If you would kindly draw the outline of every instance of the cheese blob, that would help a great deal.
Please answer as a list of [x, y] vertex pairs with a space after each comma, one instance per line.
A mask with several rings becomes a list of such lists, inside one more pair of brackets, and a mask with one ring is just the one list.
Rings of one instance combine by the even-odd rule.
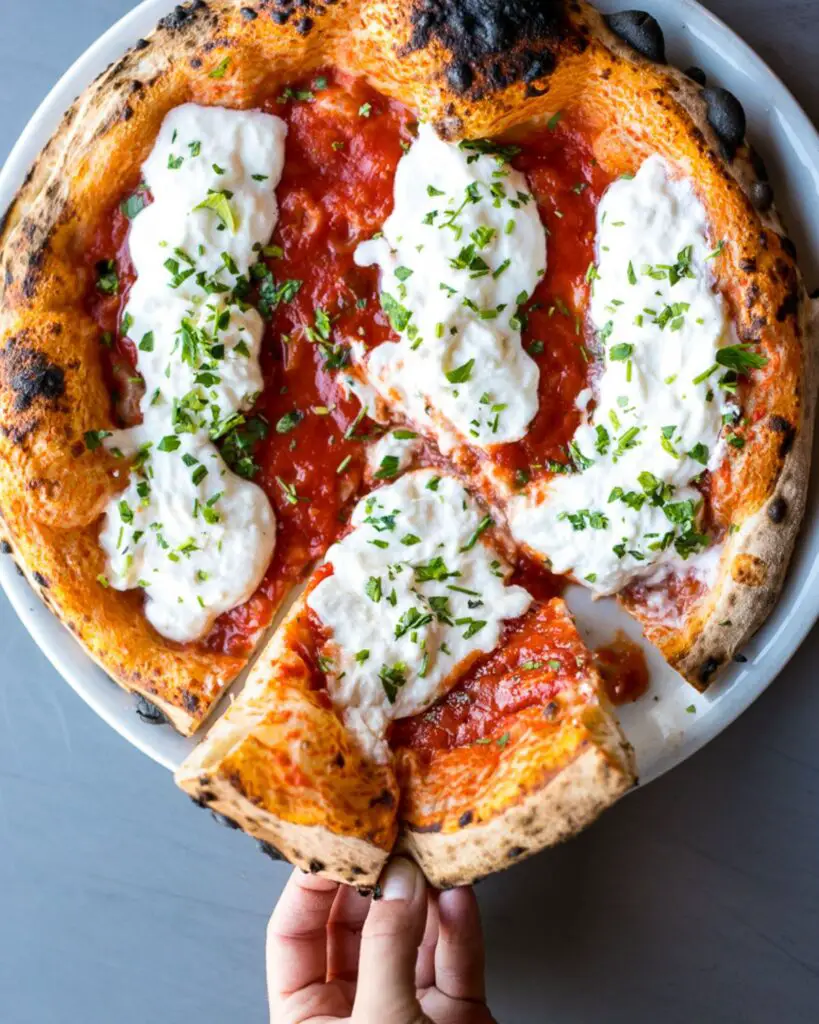
[[597, 334], [601, 373], [577, 403], [586, 416], [570, 444], [571, 471], [554, 477], [510, 502], [509, 515], [513, 536], [548, 558], [555, 573], [570, 573], [601, 595], [616, 592], [636, 576], [659, 575], [680, 566], [710, 543], [697, 524], [702, 495], [690, 484], [706, 469], [718, 466], [724, 452], [721, 429], [736, 413], [730, 399], [732, 361], [722, 349], [732, 343], [732, 329], [722, 296], [715, 287], [710, 268], [723, 247], [709, 243], [706, 213], [688, 180], [675, 176], [659, 156], [645, 160], [635, 177], [616, 180], [601, 198], [597, 215], [597, 261], [591, 276], [590, 321]]
[[383, 761], [388, 755], [385, 734], [389, 721], [417, 714], [446, 692], [473, 658], [498, 646], [504, 621], [524, 614], [532, 600], [523, 588], [505, 583], [511, 570], [483, 539], [490, 522], [456, 478], [418, 469], [377, 490], [357, 503], [351, 519], [352, 531], [328, 550], [327, 559], [334, 571], [308, 595], [308, 604], [331, 634], [321, 661], [331, 698], [366, 754]]
[[401, 340], [382, 343], [362, 363], [366, 379], [401, 415], [436, 435], [444, 451], [460, 440], [483, 448], [521, 439], [538, 408], [538, 367], [522, 348], [518, 307], [528, 300], [546, 268], [546, 235], [525, 177], [479, 143], [450, 144], [440, 139], [430, 125], [422, 124], [408, 153], [399, 162], [395, 175], [393, 212], [385, 222], [380, 236], [359, 245], [354, 256], [360, 266], [375, 264], [380, 268], [381, 304]]
[[144, 588], [146, 617], [162, 635], [182, 643], [204, 636], [217, 616], [248, 599], [260, 583], [274, 551], [276, 519], [264, 491], [229, 469], [213, 442], [221, 438], [227, 446], [264, 385], [258, 359], [264, 325], [258, 313], [240, 299], [244, 283], [276, 226], [278, 210], [275, 192], [283, 167], [286, 127], [280, 119], [267, 114], [185, 104], [166, 116], [153, 150], [143, 166], [143, 179], [153, 201], [136, 214], [128, 239], [136, 277], [123, 318], [122, 330], [137, 346], [137, 370], [146, 384], [141, 406], [143, 424], [103, 439], [113, 453], [134, 459], [127, 489], [110, 501], [99, 539], [109, 562], [103, 582], [119, 590]]

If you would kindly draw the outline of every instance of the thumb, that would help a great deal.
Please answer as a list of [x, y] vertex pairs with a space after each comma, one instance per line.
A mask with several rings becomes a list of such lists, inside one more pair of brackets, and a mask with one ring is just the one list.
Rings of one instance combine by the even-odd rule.
[[425, 879], [418, 867], [407, 859], [398, 857], [388, 865], [381, 882], [383, 898], [372, 904], [362, 932], [358, 982], [353, 1015], [353, 1020], [362, 1024], [418, 1024], [427, 1020], [416, 998], [415, 969], [418, 949], [424, 933], [427, 903]]

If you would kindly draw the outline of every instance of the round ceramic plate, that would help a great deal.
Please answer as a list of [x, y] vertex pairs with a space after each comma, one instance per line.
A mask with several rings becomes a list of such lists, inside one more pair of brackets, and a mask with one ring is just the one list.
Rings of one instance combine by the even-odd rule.
[[[773, 614], [743, 654], [747, 660], [728, 669], [706, 695], [699, 695], [668, 667], [656, 651], [646, 645], [653, 683], [648, 696], [621, 710], [622, 723], [637, 752], [640, 777], [644, 784], [685, 759], [725, 728], [771, 683], [798, 647], [819, 614], [819, 518], [810, 513], [816, 507], [819, 459], [814, 459], [809, 509], [785, 588]], [[711, 82], [728, 88], [742, 100], [748, 119], [748, 134], [768, 164], [783, 218], [799, 248], [800, 264], [809, 286], [816, 284], [819, 265], [819, 135], [787, 89], [754, 52], [716, 18], [692, 0], [641, 0], [639, 6], [653, 13], [663, 27], [670, 62], [684, 68], [694, 64], [705, 70]], [[0, 581], [20, 618], [60, 674], [106, 722], [148, 755], [171, 769], [179, 764], [195, 742], [176, 735], [169, 726], [159, 728], [142, 722], [135, 712], [135, 699], [114, 685], [37, 598], [7, 558], [0, 565]], [[172, 8], [170, 0], [146, 0], [97, 41], [58, 83], [31, 120], [0, 174], [0, 211], [6, 208], [32, 162], [77, 94]], [[574, 586], [567, 597], [586, 640], [595, 645], [609, 639], [618, 628], [638, 639], [640, 630], [609, 600], [592, 602], [586, 592]], [[634, 0], [597, 0], [605, 12], [634, 6]]]

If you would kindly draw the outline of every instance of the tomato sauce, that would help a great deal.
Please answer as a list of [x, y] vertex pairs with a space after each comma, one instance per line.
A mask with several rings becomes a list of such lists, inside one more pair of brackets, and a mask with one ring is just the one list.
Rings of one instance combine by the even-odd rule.
[[611, 643], [597, 648], [594, 652], [594, 663], [603, 681], [605, 691], [610, 701], [616, 705], [635, 702], [647, 692], [650, 681], [648, 668], [643, 649], [620, 631]]
[[[556, 616], [548, 604], [536, 606], [520, 619], [507, 623], [501, 642], [494, 652], [482, 657], [456, 686], [424, 713], [395, 722], [389, 735], [392, 748], [406, 747], [429, 752], [451, 749], [494, 738], [503, 727], [503, 721], [530, 707], [542, 707], [546, 713], [555, 697], [562, 689], [571, 688], [578, 675], [578, 657], [582, 661], [582, 647], [570, 620], [563, 616]], [[551, 708], [557, 714], [557, 705]]]
[[549, 461], [567, 463], [567, 446], [580, 423], [581, 414], [574, 401], [589, 382], [594, 344], [584, 316], [588, 302], [587, 268], [595, 261], [596, 210], [601, 196], [613, 179], [598, 166], [580, 127], [561, 120], [552, 129], [546, 128], [520, 142], [521, 152], [511, 163], [526, 176], [548, 234], [546, 272], [525, 309], [523, 346], [540, 367], [539, 409], [522, 440], [493, 448], [490, 459], [513, 473], [519, 485], [549, 472]]
[[[252, 453], [258, 468], [254, 478], [271, 499], [278, 523], [275, 555], [256, 594], [243, 605], [221, 616], [203, 644], [210, 650], [246, 656], [283, 596], [344, 530], [351, 505], [363, 488], [366, 443], [380, 431], [342, 387], [351, 342], [358, 341], [370, 348], [394, 336], [378, 301], [378, 269], [356, 267], [352, 256], [357, 245], [377, 232], [392, 209], [394, 172], [416, 129], [412, 112], [377, 93], [363, 81], [339, 72], [322, 71], [269, 97], [262, 107], [288, 123], [284, 172], [276, 193], [281, 214], [264, 262], [276, 286], [293, 281], [290, 295], [270, 312], [260, 355], [265, 387], [252, 415], [264, 417], [268, 431]], [[549, 236], [547, 272], [525, 309], [524, 346], [540, 366], [540, 408], [524, 441], [493, 448], [491, 458], [521, 484], [549, 471], [549, 460], [566, 462], [566, 447], [580, 421], [574, 399], [589, 381], [592, 363], [584, 313], [588, 299], [587, 268], [594, 258], [595, 207], [610, 180], [595, 163], [581, 126], [562, 121], [522, 140], [513, 164], [527, 176]], [[105, 212], [84, 257], [90, 279], [88, 308], [101, 329], [103, 364], [111, 387], [115, 414], [124, 426], [138, 421], [138, 401], [121, 401], [135, 387], [136, 350], [120, 328], [134, 274], [128, 250], [128, 198], [151, 202], [137, 178], [117, 206]], [[441, 720], [418, 719], [438, 743], [455, 742], [489, 727], [491, 715], [546, 699], [556, 680], [524, 673], [497, 685], [544, 638], [510, 630], [508, 650], [489, 656], [435, 713]], [[565, 582], [523, 558], [513, 577], [543, 602], [560, 592]], [[115, 294], [103, 294], [95, 285], [97, 264], [113, 259], [119, 283]], [[463, 695], [487, 713], [463, 715]], [[252, 300], [264, 294], [256, 280]]]

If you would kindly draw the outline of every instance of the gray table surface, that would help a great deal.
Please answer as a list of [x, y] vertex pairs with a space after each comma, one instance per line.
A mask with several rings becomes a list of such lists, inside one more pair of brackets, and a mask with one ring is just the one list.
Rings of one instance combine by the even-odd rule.
[[[819, 1021], [819, 632], [816, 628], [783, 675], [745, 715], [703, 751], [650, 787], [633, 795], [578, 839], [484, 883], [479, 890], [487, 936], [491, 1001], [500, 1024], [679, 1024], [796, 1024]], [[288, 871], [262, 857], [247, 837], [221, 829], [175, 789], [167, 772], [126, 744], [74, 695], [35, 647], [4, 598], [0, 598], [0, 1000], [2, 1024], [249, 1024], [266, 1020], [263, 973], [263, 929]], [[62, 71], [109, 25], [132, 6], [131, 0], [0, 0], [0, 160], [5, 156], [36, 106]], [[818, 118], [819, 2], [812, 0], [710, 0], [709, 6], [752, 44], [792, 89], [815, 122]]]

